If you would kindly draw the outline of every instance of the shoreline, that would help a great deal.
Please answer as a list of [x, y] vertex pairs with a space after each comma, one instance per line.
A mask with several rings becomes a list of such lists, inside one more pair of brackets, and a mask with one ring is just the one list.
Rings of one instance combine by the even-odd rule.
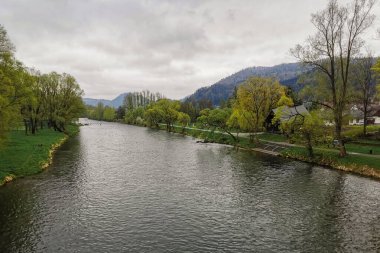
[[11, 173], [7, 175], [6, 175], [1, 179], [0, 180], [0, 187], [4, 186], [13, 181], [19, 178], [22, 178], [28, 176], [37, 174], [42, 172], [46, 170], [52, 164], [54, 157], [55, 152], [70, 138], [79, 132], [79, 126], [77, 126], [77, 130], [73, 133], [64, 133], [64, 136], [60, 138], [56, 141], [51, 144], [49, 148], [45, 154], [47, 154], [47, 158], [42, 160], [38, 161], [38, 165], [34, 166], [33, 170], [37, 171], [33, 171], [29, 174], [23, 175], [16, 175]]
[[[322, 159], [318, 159], [317, 156], [313, 158], [308, 158], [310, 157], [300, 155], [292, 154], [289, 149], [285, 150], [281, 152], [275, 152], [264, 150], [260, 148], [247, 147], [243, 146], [239, 143], [235, 145], [230, 143], [222, 142], [218, 142], [218, 138], [212, 138], [211, 140], [207, 140], [208, 138], [204, 138], [191, 132], [183, 131], [179, 131], [174, 127], [170, 133], [174, 133], [186, 136], [191, 136], [202, 141], [204, 143], [214, 143], [226, 145], [247, 151], [256, 152], [268, 155], [277, 156], [284, 158], [289, 159], [305, 162], [316, 165], [326, 167], [329, 169], [337, 170], [356, 175], [371, 178], [375, 180], [380, 180], [380, 169], [376, 169], [371, 167], [367, 165], [360, 165], [353, 163], [345, 165], [324, 157]], [[157, 128], [151, 128], [159, 130], [166, 131], [165, 129]], [[303, 146], [302, 149], [307, 150]], [[140, 127], [146, 127], [145, 125]], [[197, 131], [202, 131], [201, 129]]]

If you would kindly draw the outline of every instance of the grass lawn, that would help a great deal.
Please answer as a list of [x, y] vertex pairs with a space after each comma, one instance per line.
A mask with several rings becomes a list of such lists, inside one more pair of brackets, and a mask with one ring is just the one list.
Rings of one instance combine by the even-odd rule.
[[[49, 152], [53, 144], [58, 143], [66, 134], [47, 129], [37, 131], [36, 135], [25, 135], [24, 131], [14, 130], [9, 132], [7, 140], [4, 143], [0, 148], [0, 186], [6, 176], [11, 175], [18, 177], [22, 177], [40, 172], [42, 170], [41, 167], [49, 158]], [[70, 126], [67, 128], [69, 136], [74, 134], [80, 129], [76, 126]]]
[[359, 153], [368, 154], [370, 153], [370, 150], [372, 150], [372, 154], [376, 155], [380, 155], [380, 145], [369, 145], [371, 144], [365, 145], [353, 143], [348, 143], [344, 146], [346, 146], [346, 150], [350, 152], [355, 152]]
[[287, 142], [287, 139], [285, 135], [277, 134], [268, 133], [264, 133], [262, 134], [258, 134], [257, 137], [261, 140], [271, 141], [278, 142]]
[[306, 149], [301, 147], [290, 147], [282, 152], [283, 155], [297, 158], [301, 158], [303, 157], [313, 162], [318, 163], [324, 162], [324, 164], [334, 167], [341, 165], [346, 166], [351, 166], [355, 165], [362, 166], [368, 166], [374, 169], [380, 170], [380, 159], [376, 157], [372, 157], [356, 155], [348, 155], [342, 158], [338, 156], [338, 152], [335, 150], [315, 150], [315, 157], [310, 160], [308, 157]]
[[[344, 126], [343, 133], [343, 135], [347, 137], [354, 138], [360, 137], [363, 133], [363, 126]], [[372, 133], [379, 132], [380, 130], [380, 126], [378, 125], [371, 125], [367, 126], [367, 133]]]

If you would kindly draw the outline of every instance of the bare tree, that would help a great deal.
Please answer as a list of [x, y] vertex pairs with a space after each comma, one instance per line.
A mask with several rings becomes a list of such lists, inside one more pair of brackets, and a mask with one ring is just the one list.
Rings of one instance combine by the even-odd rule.
[[352, 75], [352, 79], [354, 87], [354, 102], [356, 102], [359, 110], [363, 112], [364, 121], [363, 128], [363, 134], [366, 135], [367, 131], [366, 132], [368, 121], [368, 115], [372, 112], [374, 103], [376, 102], [376, 84], [373, 71], [371, 69], [375, 61], [374, 57], [369, 53], [368, 53], [367, 57], [362, 58], [358, 58], [353, 65]]
[[342, 136], [343, 112], [347, 105], [348, 97], [350, 65], [352, 60], [360, 51], [364, 43], [360, 36], [373, 24], [374, 15], [370, 14], [376, 0], [354, 0], [349, 6], [342, 6], [338, 4], [337, 0], [330, 0], [326, 9], [312, 15], [311, 21], [317, 30], [315, 34], [309, 37], [304, 46], [298, 45], [290, 51], [300, 62], [313, 66], [327, 77], [328, 83], [328, 88], [331, 93], [331, 101], [325, 101], [327, 106], [333, 111], [335, 127], [335, 137], [339, 142], [341, 156], [346, 156], [346, 151]]

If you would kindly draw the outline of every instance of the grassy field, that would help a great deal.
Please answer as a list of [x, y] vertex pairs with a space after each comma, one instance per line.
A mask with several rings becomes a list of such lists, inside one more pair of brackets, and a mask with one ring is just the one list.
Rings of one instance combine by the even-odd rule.
[[[6, 176], [18, 177], [22, 177], [40, 172], [42, 170], [41, 166], [49, 160], [49, 153], [53, 145], [58, 143], [65, 137], [65, 133], [58, 132], [48, 129], [44, 129], [33, 135], [25, 135], [24, 131], [15, 130], [10, 132], [7, 139], [2, 147], [0, 147], [0, 185], [3, 183]], [[67, 135], [73, 135], [78, 131], [79, 127], [77, 126], [68, 126], [67, 131]]]

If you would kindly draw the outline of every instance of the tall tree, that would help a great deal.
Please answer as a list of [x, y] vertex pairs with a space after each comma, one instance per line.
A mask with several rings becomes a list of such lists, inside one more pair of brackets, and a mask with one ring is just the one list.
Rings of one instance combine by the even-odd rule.
[[354, 101], [358, 107], [363, 113], [364, 120], [363, 129], [363, 134], [366, 135], [367, 131], [368, 120], [367, 122], [368, 114], [373, 110], [373, 106], [376, 101], [376, 84], [373, 72], [372, 67], [374, 63], [374, 59], [370, 53], [367, 57], [361, 58], [356, 59], [353, 65], [351, 78], [353, 82], [355, 92], [354, 93]]
[[4, 27], [0, 24], [0, 141], [4, 139], [5, 133], [11, 126], [14, 123], [20, 119], [20, 108], [29, 93], [28, 87], [25, 82], [25, 68], [22, 63], [16, 60], [14, 56], [14, 47], [10, 40]]
[[229, 118], [230, 118], [232, 113], [232, 109], [228, 108], [220, 109], [221, 108], [213, 109], [206, 108], [200, 112], [201, 117], [198, 117], [198, 121], [206, 128], [211, 128], [212, 133], [216, 130], [220, 130], [230, 135], [235, 142], [238, 141], [237, 137], [232, 133], [232, 129], [231, 124], [228, 124]]
[[373, 24], [374, 17], [371, 13], [375, 0], [354, 0], [351, 4], [344, 6], [338, 4], [337, 0], [330, 0], [326, 9], [311, 15], [313, 16], [311, 20], [317, 31], [313, 36], [310, 36], [304, 46], [298, 45], [290, 52], [303, 63], [313, 66], [326, 76], [328, 81], [328, 88], [332, 96], [332, 101], [320, 101], [326, 106], [332, 110], [334, 115], [335, 131], [335, 137], [339, 142], [341, 156], [346, 155], [346, 151], [343, 141], [342, 132], [343, 116], [343, 112], [346, 107], [348, 99], [349, 79], [350, 68], [352, 59], [359, 53], [363, 45], [363, 41], [360, 36]]
[[251, 133], [259, 132], [262, 128], [265, 120], [271, 110], [278, 106], [280, 101], [285, 101], [288, 103], [291, 99], [286, 97], [286, 92], [285, 87], [280, 85], [278, 81], [270, 78], [251, 77], [238, 88], [237, 93], [237, 97], [235, 100], [233, 107], [235, 116], [238, 116], [240, 128]]

